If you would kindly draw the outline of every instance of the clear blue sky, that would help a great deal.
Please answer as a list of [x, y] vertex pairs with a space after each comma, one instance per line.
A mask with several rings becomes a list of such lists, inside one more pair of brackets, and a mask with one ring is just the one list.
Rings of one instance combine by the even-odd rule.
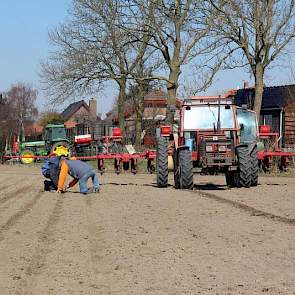
[[[0, 0], [1, 5], [0, 28], [0, 92], [7, 91], [12, 84], [19, 82], [24, 82], [29, 83], [39, 90], [38, 106], [42, 107], [46, 99], [40, 88], [38, 73], [40, 60], [45, 59], [50, 50], [48, 39], [48, 32], [60, 23], [68, 19], [67, 10], [72, 0], [10, 0], [11, 1]], [[220, 73], [217, 79], [208, 91], [208, 94], [222, 92], [228, 89], [241, 87], [243, 79], [249, 80], [248, 75], [242, 70], [235, 70]], [[114, 87], [109, 87], [102, 93], [97, 95], [99, 107], [99, 112], [104, 113], [110, 109], [116, 90]], [[287, 84], [291, 82], [287, 70], [283, 68], [277, 69], [271, 71], [266, 82], [270, 85]]]

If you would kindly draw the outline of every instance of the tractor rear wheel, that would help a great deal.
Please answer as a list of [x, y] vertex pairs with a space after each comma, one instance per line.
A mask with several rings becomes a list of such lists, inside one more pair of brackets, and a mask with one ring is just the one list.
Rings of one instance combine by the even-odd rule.
[[257, 152], [258, 154], [257, 148], [257, 144], [253, 149], [250, 155], [251, 159], [251, 186], [257, 186], [258, 184], [258, 174], [259, 168], [258, 161], [258, 157]]
[[178, 164], [179, 184], [179, 188], [182, 189], [193, 189], [193, 169], [191, 152], [187, 149], [183, 149], [185, 150], [179, 150], [178, 155], [178, 159], [179, 163]]
[[168, 185], [168, 150], [166, 138], [160, 137], [158, 141], [157, 150], [156, 164], [157, 176], [157, 183], [158, 187], [167, 187]]
[[30, 164], [36, 161], [35, 160], [35, 159], [31, 157], [34, 156], [34, 152], [31, 150], [24, 150], [22, 151], [20, 156], [22, 157], [23, 156], [28, 156], [28, 158], [20, 158], [20, 162], [23, 164]]
[[240, 187], [245, 187], [249, 188], [251, 185], [252, 178], [251, 159], [249, 152], [248, 146], [241, 146], [237, 148], [238, 164], [238, 170], [239, 174], [238, 175], [237, 186]]
[[65, 142], [61, 141], [63, 142], [58, 142], [54, 144], [53, 145], [51, 149], [51, 153], [55, 153], [58, 156], [69, 156], [71, 155], [71, 151], [70, 146], [68, 142]]

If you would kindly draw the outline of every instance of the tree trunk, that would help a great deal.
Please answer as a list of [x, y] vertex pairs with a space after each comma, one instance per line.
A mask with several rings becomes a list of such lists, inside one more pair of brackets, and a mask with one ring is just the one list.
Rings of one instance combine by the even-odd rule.
[[178, 78], [180, 74], [180, 68], [178, 67], [172, 67], [170, 68], [169, 81], [171, 82], [167, 83], [167, 92], [168, 96], [167, 100], [167, 104], [166, 121], [172, 125], [173, 125], [174, 121], [174, 114], [171, 110], [176, 108], [176, 97], [178, 85]]
[[253, 110], [256, 112], [258, 121], [259, 121], [260, 113], [262, 104], [262, 100], [264, 84], [264, 72], [263, 67], [261, 64], [257, 64], [255, 68], [255, 96]]
[[144, 109], [144, 97], [148, 90], [145, 88], [148, 88], [149, 87], [144, 84], [147, 82], [143, 81], [145, 82], [139, 82], [138, 87], [138, 99], [136, 109], [136, 116], [135, 127], [135, 131], [136, 139], [135, 137], [136, 145], [136, 146], [140, 146], [141, 144], [142, 124]]
[[135, 125], [135, 144], [138, 148], [141, 144], [141, 140], [142, 128], [142, 119], [143, 115], [142, 112], [138, 111], [140, 112], [136, 112]]
[[117, 105], [118, 117], [119, 125], [122, 131], [123, 136], [124, 135], [125, 129], [125, 125], [124, 108], [124, 104], [126, 97], [126, 79], [124, 78], [121, 79], [116, 82], [119, 84], [119, 93]]

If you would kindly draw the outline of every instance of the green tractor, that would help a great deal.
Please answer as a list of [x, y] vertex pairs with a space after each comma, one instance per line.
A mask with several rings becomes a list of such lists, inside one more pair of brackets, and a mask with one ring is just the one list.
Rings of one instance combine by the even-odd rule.
[[64, 124], [49, 124], [44, 128], [43, 135], [43, 140], [39, 141], [25, 141], [20, 143], [19, 148], [19, 156], [25, 156], [24, 158], [20, 158], [21, 163], [26, 164], [34, 163], [35, 159], [31, 156], [46, 156], [50, 153], [54, 153], [59, 156], [62, 155], [69, 156], [71, 149], [70, 142], [67, 138], [66, 134], [66, 130]]

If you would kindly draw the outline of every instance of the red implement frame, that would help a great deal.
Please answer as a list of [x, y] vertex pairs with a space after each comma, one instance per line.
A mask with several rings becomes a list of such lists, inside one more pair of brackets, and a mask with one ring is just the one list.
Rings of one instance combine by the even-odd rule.
[[279, 146], [279, 140], [280, 142], [279, 134], [274, 132], [263, 132], [259, 134], [260, 141], [261, 140], [265, 142], [272, 143], [272, 144], [273, 145], [265, 147], [262, 151], [258, 151], [258, 159], [261, 164], [262, 169], [265, 171], [269, 170], [275, 157], [278, 161], [280, 170], [285, 170], [288, 162], [289, 162], [289, 157], [293, 157], [295, 156], [295, 152], [282, 151], [280, 147]]
[[[109, 159], [114, 159], [114, 163], [115, 171], [118, 175], [121, 171], [123, 166], [124, 171], [129, 169], [129, 162], [131, 165], [131, 172], [135, 174], [137, 171], [137, 163], [138, 159], [147, 159], [147, 169], [149, 173], [153, 173], [155, 169], [153, 163], [156, 157], [156, 152], [153, 150], [146, 150], [140, 153], [135, 153], [131, 154], [127, 153], [111, 153], [109, 148], [110, 146], [110, 142], [116, 141], [122, 143], [122, 136], [106, 136], [101, 139], [104, 141], [106, 147], [106, 151], [93, 156], [80, 156], [74, 158], [81, 160], [97, 160], [98, 166], [98, 172], [102, 174], [105, 170], [104, 164], [104, 160]], [[5, 160], [10, 159], [30, 158], [37, 159], [47, 159], [49, 156], [20, 156], [16, 155], [14, 156], [8, 155], [2, 157], [2, 164]]]

